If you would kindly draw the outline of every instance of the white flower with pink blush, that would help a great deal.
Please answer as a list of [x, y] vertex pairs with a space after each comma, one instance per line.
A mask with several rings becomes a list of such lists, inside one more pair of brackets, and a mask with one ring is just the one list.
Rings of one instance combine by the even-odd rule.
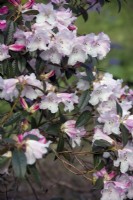
[[[36, 161], [36, 159], [41, 159], [45, 153], [46, 154], [48, 152], [47, 148], [48, 148], [51, 142], [52, 141], [47, 141], [45, 137], [42, 135], [40, 133], [38, 129], [34, 129], [28, 132], [26, 132], [22, 135], [23, 134], [19, 135], [18, 136], [18, 144], [23, 145], [25, 150], [25, 154], [27, 159], [27, 164], [33, 165]], [[34, 136], [37, 139], [35, 140], [34, 141]], [[33, 139], [29, 139], [31, 138], [33, 137]]]
[[0, 61], [2, 61], [8, 58], [10, 58], [9, 51], [9, 50], [8, 46], [4, 45], [5, 44], [0, 44]]
[[126, 173], [128, 170], [133, 169], [133, 161], [132, 163], [133, 157], [133, 147], [132, 143], [128, 143], [122, 150], [120, 148], [118, 151], [118, 156], [117, 160], [114, 161], [114, 166], [119, 167], [120, 165], [120, 169], [121, 173]]
[[112, 145], [116, 144], [115, 143], [115, 141], [101, 130], [100, 128], [96, 127], [94, 130], [94, 134], [92, 142], [94, 143], [96, 140], [104, 140], [111, 144]]
[[85, 44], [87, 54], [88, 54], [93, 57], [96, 57], [101, 60], [102, 59], [105, 57], [110, 50], [110, 38], [108, 37], [109, 36], [103, 33], [98, 33], [100, 34], [96, 35], [93, 33], [86, 35], [84, 39], [84, 46]]
[[76, 121], [74, 120], [69, 120], [65, 122], [61, 127], [62, 132], [65, 132], [70, 138], [72, 142], [72, 145], [73, 149], [76, 145], [80, 146], [81, 142], [81, 138], [86, 135], [86, 131], [84, 127], [83, 126], [78, 128], [76, 126]]
[[47, 109], [51, 111], [51, 113], [54, 113], [58, 112], [58, 108], [59, 100], [57, 96], [54, 92], [49, 92], [45, 97], [45, 94], [42, 98], [42, 100], [39, 106], [40, 106], [40, 109], [45, 109], [43, 110]]
[[55, 39], [53, 43], [54, 46], [61, 55], [65, 56], [69, 56], [71, 53], [74, 45], [74, 41], [76, 37], [75, 33], [72, 32], [67, 29], [64, 29], [62, 30], [55, 35]]
[[102, 196], [100, 200], [121, 200], [125, 199], [126, 195], [125, 193], [126, 191], [127, 185], [125, 184], [117, 183], [116, 181], [116, 183], [112, 181], [113, 182], [105, 182], [104, 187], [104, 189], [102, 191]]

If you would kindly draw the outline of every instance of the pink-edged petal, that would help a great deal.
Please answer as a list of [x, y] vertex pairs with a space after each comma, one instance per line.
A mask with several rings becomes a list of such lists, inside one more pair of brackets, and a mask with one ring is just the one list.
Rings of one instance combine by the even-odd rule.
[[23, 9], [28, 9], [32, 7], [35, 2], [34, 0], [29, 0], [28, 2], [23, 5]]
[[23, 51], [25, 48], [25, 46], [20, 44], [11, 44], [13, 45], [9, 45], [9, 49], [13, 51], [18, 51], [16, 52]]
[[5, 29], [7, 25], [6, 20], [0, 20], [0, 30], [4, 30]]
[[17, 7], [18, 6], [21, 4], [21, 0], [9, 0], [7, 1]]

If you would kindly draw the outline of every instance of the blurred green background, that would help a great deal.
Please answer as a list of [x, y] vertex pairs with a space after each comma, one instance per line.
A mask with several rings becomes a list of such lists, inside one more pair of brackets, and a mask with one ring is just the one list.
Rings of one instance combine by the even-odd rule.
[[81, 34], [85, 34], [93, 32], [96, 33], [103, 32], [109, 35], [110, 38], [112, 43], [112, 48], [110, 52], [104, 60], [100, 61], [96, 64], [100, 68], [106, 69], [105, 70], [112, 73], [115, 77], [124, 79], [127, 82], [131, 85], [133, 85], [133, 25], [132, 27], [133, 21], [133, 1], [131, 0], [127, 0], [127, 3], [122, 2], [122, 8], [120, 13], [118, 13], [118, 9], [117, 5], [116, 0], [112, 0], [111, 3], [109, 3], [103, 6], [99, 15], [97, 12], [91, 11], [90, 11], [89, 15], [89, 19], [85, 24], [82, 17], [79, 18], [76, 24], [77, 24], [78, 28], [78, 32]]

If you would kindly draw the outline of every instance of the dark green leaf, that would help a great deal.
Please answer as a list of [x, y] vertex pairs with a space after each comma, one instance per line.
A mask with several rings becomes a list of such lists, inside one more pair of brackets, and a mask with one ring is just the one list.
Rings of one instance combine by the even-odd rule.
[[36, 10], [31, 9], [29, 10], [24, 12], [24, 14], [29, 15], [36, 15], [40, 13]]
[[103, 180], [105, 180], [101, 177], [99, 178], [98, 178], [93, 189], [102, 189], [104, 184]]
[[33, 177], [36, 183], [41, 187], [42, 186], [41, 182], [41, 178], [39, 173], [35, 165], [30, 165], [29, 164], [28, 169], [30, 172], [30, 173]]
[[94, 144], [92, 144], [98, 146], [103, 147], [111, 147], [112, 145], [108, 142], [104, 140], [100, 139], [101, 140], [95, 140]]
[[118, 6], [118, 12], [122, 11], [121, 10], [121, 0], [117, 0]]
[[17, 150], [16, 148], [13, 152], [12, 157], [12, 164], [14, 172], [16, 176], [16, 177], [20, 178], [24, 178], [26, 173], [26, 168], [27, 162], [26, 157], [23, 151], [21, 150]]
[[20, 119], [22, 115], [22, 112], [17, 112], [13, 114], [7, 121], [4, 125], [4, 126], [8, 126], [13, 124], [14, 123], [18, 122]]
[[11, 43], [13, 43], [13, 35], [15, 31], [15, 23], [12, 21], [8, 21], [8, 23], [6, 35], [6, 44], [9, 45]]
[[37, 123], [35, 118], [33, 117], [31, 117], [31, 128], [33, 129], [37, 127]]
[[116, 102], [117, 114], [122, 117], [123, 113], [123, 111], [119, 103]]
[[78, 106], [81, 110], [85, 108], [89, 102], [90, 98], [90, 92], [91, 91], [88, 90], [84, 91], [80, 97], [79, 101], [79, 105]]
[[94, 76], [91, 69], [90, 68], [86, 68], [86, 72], [88, 81], [91, 82], [94, 80]]
[[80, 12], [85, 22], [88, 20], [88, 11], [86, 11], [83, 7], [79, 7], [79, 9], [78, 9]]
[[84, 111], [78, 118], [76, 122], [76, 126], [79, 127], [83, 126], [83, 125], [87, 124], [91, 117], [91, 115], [90, 111]]
[[124, 147], [127, 143], [129, 139], [130, 134], [127, 128], [122, 124], [121, 123], [120, 127], [122, 138], [123, 145]]
[[60, 152], [64, 150], [64, 138], [62, 133], [61, 132], [59, 139], [59, 141], [57, 147], [57, 152]]

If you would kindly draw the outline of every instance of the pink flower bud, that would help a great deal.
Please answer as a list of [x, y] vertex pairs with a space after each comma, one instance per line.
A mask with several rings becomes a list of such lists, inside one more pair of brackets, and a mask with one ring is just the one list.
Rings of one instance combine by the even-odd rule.
[[37, 103], [33, 104], [28, 110], [28, 112], [33, 113], [37, 111], [38, 109], [39, 111], [39, 104]]
[[68, 28], [70, 31], [73, 31], [77, 29], [78, 28], [74, 25], [69, 25]]
[[4, 31], [3, 30], [5, 29], [7, 25], [6, 20], [0, 20], [0, 30]]
[[23, 139], [23, 135], [21, 134], [20, 134], [16, 137], [18, 137], [18, 142], [21, 143]]
[[17, 52], [21, 51], [25, 49], [25, 46], [20, 44], [11, 44], [13, 45], [9, 45], [9, 49], [13, 51], [17, 51]]
[[2, 15], [7, 14], [9, 10], [7, 6], [4, 6], [0, 8], [0, 15]]
[[24, 98], [20, 97], [20, 103], [24, 109], [25, 110], [29, 109], [28, 108], [28, 106]]
[[9, 0], [7, 1], [17, 7], [21, 4], [21, 0]]
[[28, 9], [32, 7], [35, 2], [34, 0], [29, 0], [28, 2], [23, 5], [23, 9]]
[[41, 76], [40, 76], [42, 80], [46, 80], [53, 76], [54, 76], [55, 72], [54, 70], [50, 71], [49, 73], [45, 74], [41, 74]]

